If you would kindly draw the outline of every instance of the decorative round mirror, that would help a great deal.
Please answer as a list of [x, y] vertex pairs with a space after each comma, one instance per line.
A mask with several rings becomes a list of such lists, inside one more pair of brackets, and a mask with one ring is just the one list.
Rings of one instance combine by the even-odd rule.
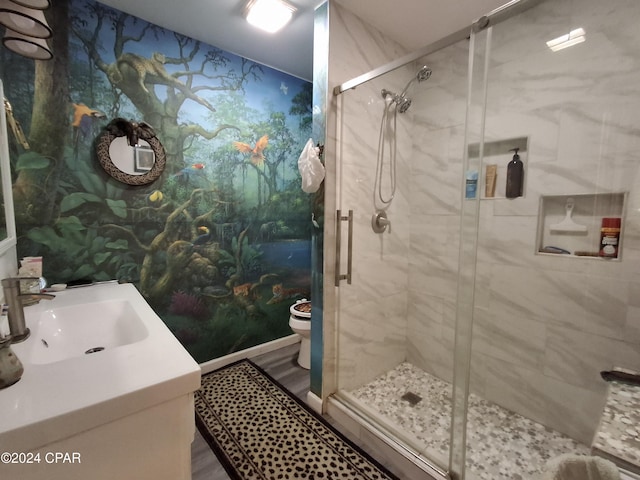
[[163, 173], [166, 163], [166, 153], [161, 143], [157, 138], [152, 128], [148, 124], [129, 122], [120, 118], [116, 118], [107, 125], [96, 141], [96, 153], [101, 166], [112, 178], [129, 185], [146, 185], [156, 180]]

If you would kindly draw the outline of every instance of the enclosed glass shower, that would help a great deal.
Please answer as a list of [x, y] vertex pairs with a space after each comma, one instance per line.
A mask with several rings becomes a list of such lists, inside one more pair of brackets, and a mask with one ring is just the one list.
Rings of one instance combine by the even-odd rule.
[[[348, 219], [345, 212], [352, 211], [350, 283], [339, 278], [346, 265], [347, 228], [338, 232], [335, 299], [336, 391], [333, 397], [442, 473], [458, 479], [528, 479], [540, 474], [548, 460], [564, 453], [589, 453], [608, 390], [599, 373], [617, 366], [640, 371], [640, 49], [640, 3], [632, 0], [565, 0], [514, 2], [478, 21], [466, 37], [415, 53], [406, 64], [381, 69], [337, 92], [337, 225]], [[524, 168], [521, 195], [507, 199], [507, 176], [516, 152]], [[612, 250], [601, 248], [603, 224], [621, 225]], [[395, 138], [393, 164], [387, 144], [379, 177], [376, 168], [382, 136]], [[383, 208], [373, 203], [375, 187], [389, 193], [394, 182], [393, 202]], [[428, 81], [412, 81], [425, 65], [432, 72]], [[399, 110], [410, 99], [410, 108]]]

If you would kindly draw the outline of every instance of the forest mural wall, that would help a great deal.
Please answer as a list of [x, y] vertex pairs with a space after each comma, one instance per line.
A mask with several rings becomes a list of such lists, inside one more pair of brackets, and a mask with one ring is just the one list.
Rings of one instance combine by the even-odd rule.
[[[0, 65], [6, 99], [10, 105], [9, 132], [19, 257], [41, 255], [44, 259], [44, 275], [50, 283], [82, 279], [97, 281], [116, 279], [135, 283], [146, 299], [197, 361], [201, 362], [290, 334], [288, 308], [295, 299], [309, 295], [310, 279], [311, 198], [301, 190], [297, 159], [311, 133], [312, 84], [88, 0], [58, 0], [45, 12], [55, 35], [49, 42], [55, 57], [47, 62], [29, 60], [2, 49]], [[107, 176], [95, 157], [95, 140], [106, 125], [116, 117], [149, 124], [166, 150], [166, 169], [160, 178], [148, 186], [128, 186]]]

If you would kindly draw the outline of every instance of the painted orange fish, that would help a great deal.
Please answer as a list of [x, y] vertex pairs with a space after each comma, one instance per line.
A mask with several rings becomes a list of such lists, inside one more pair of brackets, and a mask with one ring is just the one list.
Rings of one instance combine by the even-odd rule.
[[252, 147], [248, 144], [241, 142], [233, 142], [233, 145], [239, 152], [251, 155], [250, 160], [253, 165], [258, 166], [262, 166], [264, 162], [264, 156], [263, 151], [268, 145], [268, 135], [264, 135], [257, 141], [255, 147]]

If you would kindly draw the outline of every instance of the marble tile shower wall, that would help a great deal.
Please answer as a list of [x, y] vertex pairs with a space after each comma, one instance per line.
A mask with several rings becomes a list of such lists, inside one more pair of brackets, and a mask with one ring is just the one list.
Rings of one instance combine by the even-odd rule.
[[452, 382], [460, 221], [462, 172], [463, 168], [468, 58], [468, 42], [464, 41], [432, 54], [422, 62], [432, 67], [433, 73], [429, 81], [415, 89], [413, 137], [412, 173], [409, 187], [411, 224], [410, 237], [407, 332], [407, 358], [409, 362], [446, 381]]
[[[328, 120], [327, 143], [336, 147], [327, 149], [328, 155], [325, 159], [336, 188], [336, 207], [343, 210], [345, 216], [350, 208], [354, 211], [353, 253], [354, 277], [350, 286], [344, 280], [338, 290], [333, 286], [335, 249], [325, 247], [325, 313], [328, 305], [335, 305], [340, 314], [333, 318], [326, 315], [323, 327], [325, 338], [333, 339], [337, 329], [339, 346], [337, 353], [339, 388], [349, 389], [363, 384], [395, 366], [405, 358], [409, 215], [407, 192], [402, 190], [411, 177], [408, 164], [412, 150], [411, 142], [398, 143], [398, 192], [389, 211], [393, 234], [376, 235], [371, 228], [371, 216], [374, 212], [372, 195], [376, 168], [378, 137], [384, 105], [381, 88], [400, 91], [414, 72], [409, 69], [401, 69], [378, 82], [370, 82], [333, 99]], [[330, 40], [329, 69], [329, 84], [330, 88], [373, 69], [407, 53], [403, 48], [348, 11], [332, 3], [329, 10]], [[333, 348], [331, 339], [325, 345], [324, 373], [328, 377], [335, 371], [329, 351]], [[398, 118], [399, 138], [407, 138], [411, 122], [408, 116]], [[337, 379], [325, 378], [323, 382], [328, 391], [332, 391]], [[335, 246], [335, 239], [325, 233], [325, 246]], [[346, 258], [346, 236], [343, 236], [342, 257]], [[325, 232], [331, 232], [331, 219], [327, 218]], [[327, 207], [327, 216], [333, 211]]]
[[[621, 0], [605, 4], [593, 0], [547, 2], [493, 29], [485, 139], [489, 141], [528, 136], [526, 197], [514, 200], [498, 199], [481, 201], [472, 363], [472, 390], [481, 396], [589, 444], [599, 420], [606, 388], [598, 372], [616, 365], [640, 369], [640, 217], [637, 207], [640, 158], [640, 51], [632, 47], [640, 42], [640, 33], [634, 20], [640, 15], [639, 3]], [[450, 381], [455, 311], [455, 283], [459, 204], [453, 190], [460, 188], [461, 129], [451, 77], [439, 93], [429, 90], [415, 119], [419, 134], [413, 166], [412, 214], [408, 343], [411, 363]], [[535, 255], [539, 196], [610, 192], [630, 192], [624, 223], [623, 251], [620, 262]], [[544, 42], [581, 25], [587, 32], [586, 43], [552, 54]], [[464, 68], [467, 54], [461, 48], [459, 61], [450, 56], [445, 61]], [[507, 164], [511, 154], [487, 159], [487, 163]], [[438, 107], [448, 101], [457, 116], [443, 114]], [[418, 168], [426, 168], [431, 178], [421, 178]], [[428, 61], [437, 66], [437, 57]]]

